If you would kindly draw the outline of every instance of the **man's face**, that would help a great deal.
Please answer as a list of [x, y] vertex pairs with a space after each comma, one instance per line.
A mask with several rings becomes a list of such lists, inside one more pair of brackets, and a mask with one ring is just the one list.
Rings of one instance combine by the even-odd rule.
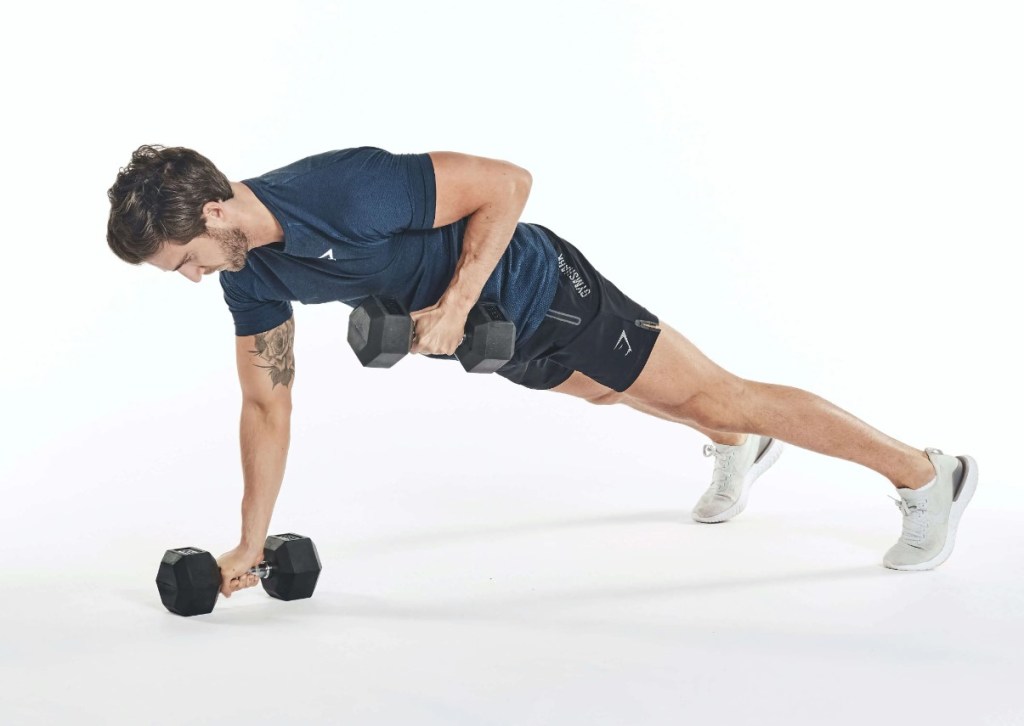
[[208, 227], [206, 233], [194, 238], [184, 245], [164, 243], [158, 252], [145, 261], [165, 271], [177, 271], [194, 282], [200, 282], [203, 276], [223, 270], [235, 272], [243, 269], [246, 263], [246, 255], [250, 247], [248, 236], [240, 228], [222, 228]]

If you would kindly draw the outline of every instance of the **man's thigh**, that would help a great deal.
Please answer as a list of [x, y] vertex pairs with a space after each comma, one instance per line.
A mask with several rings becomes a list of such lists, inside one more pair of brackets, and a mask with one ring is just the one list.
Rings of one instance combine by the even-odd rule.
[[624, 392], [619, 392], [578, 371], [573, 371], [564, 382], [548, 390], [573, 396], [598, 404], [624, 403], [628, 405], [637, 404], [644, 409], [652, 409], [673, 417], [686, 416], [692, 408], [702, 406], [702, 398], [726, 399], [741, 395], [744, 381], [715, 364], [694, 345], [677, 331], [666, 324], [661, 323], [662, 333], [655, 342], [646, 364], [635, 381]]
[[747, 382], [719, 366], [705, 355], [690, 341], [669, 325], [662, 323], [662, 331], [642, 371], [630, 387], [624, 393], [635, 401], [666, 413], [694, 417], [709, 403], [724, 405], [737, 400], [744, 394]]
[[588, 376], [578, 371], [572, 371], [570, 376], [562, 383], [549, 389], [550, 391], [569, 395], [583, 399], [593, 403], [617, 403], [625, 401], [625, 395], [597, 382]]

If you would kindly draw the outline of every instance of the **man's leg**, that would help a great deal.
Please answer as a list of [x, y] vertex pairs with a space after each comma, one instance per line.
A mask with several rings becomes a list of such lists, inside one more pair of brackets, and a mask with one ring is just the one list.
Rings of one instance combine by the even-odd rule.
[[897, 487], [918, 488], [935, 478], [935, 469], [927, 454], [888, 436], [818, 396], [797, 388], [742, 379], [719, 367], [677, 331], [662, 322], [662, 329], [642, 373], [624, 393], [618, 393], [575, 372], [568, 380], [551, 390], [577, 395], [593, 403], [622, 403], [667, 420], [681, 422], [702, 431], [713, 440], [723, 432], [747, 432], [769, 436], [809, 450], [861, 464], [885, 476]]
[[606, 405], [621, 403], [644, 413], [669, 421], [686, 425], [705, 435], [717, 444], [738, 445], [746, 439], [746, 434], [720, 431], [703, 427], [694, 422], [669, 415], [613, 390], [595, 381], [591, 378], [575, 370], [567, 381], [547, 390], [566, 394], [581, 398], [593, 404]]

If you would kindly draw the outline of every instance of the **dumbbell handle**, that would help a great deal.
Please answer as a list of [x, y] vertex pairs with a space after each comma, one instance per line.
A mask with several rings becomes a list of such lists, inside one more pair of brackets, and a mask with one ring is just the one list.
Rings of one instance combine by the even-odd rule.
[[274, 568], [271, 564], [265, 561], [262, 561], [254, 567], [248, 569], [245, 574], [251, 574], [256, 576], [261, 579], [267, 579], [272, 573]]

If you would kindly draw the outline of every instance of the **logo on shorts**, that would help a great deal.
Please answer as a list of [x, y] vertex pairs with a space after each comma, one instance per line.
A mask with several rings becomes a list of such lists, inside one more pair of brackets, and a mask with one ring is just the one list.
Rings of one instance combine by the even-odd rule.
[[324, 254], [319, 257], [321, 259], [329, 259], [333, 261], [335, 259], [333, 255], [333, 248], [329, 248]]
[[623, 343], [625, 345], [626, 351], [624, 355], [628, 356], [632, 349], [627, 337], [625, 330], [622, 331], [613, 349], [613, 350], [617, 350], [623, 347]]
[[568, 280], [580, 297], [586, 297], [592, 292], [585, 280], [575, 268], [566, 262], [562, 253], [559, 253], [558, 262], [559, 271], [566, 276]]

